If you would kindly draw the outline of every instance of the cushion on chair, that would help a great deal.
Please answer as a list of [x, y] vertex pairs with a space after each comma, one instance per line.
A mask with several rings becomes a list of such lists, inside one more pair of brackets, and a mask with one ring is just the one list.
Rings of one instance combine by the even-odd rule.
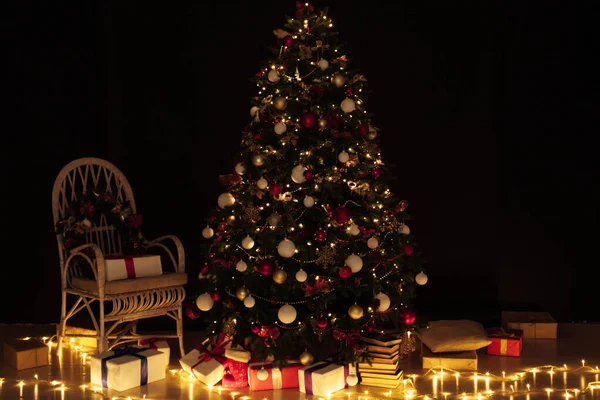
[[488, 346], [491, 342], [486, 331], [480, 323], [468, 320], [442, 320], [438, 321], [433, 321], [429, 323], [429, 328], [419, 331], [418, 335], [424, 345], [426, 345], [432, 352], [437, 353], [472, 351]]
[[[105, 282], [105, 294], [120, 294], [177, 286], [181, 286], [187, 283], [187, 273], [170, 273], [166, 272], [161, 275], [157, 276], [144, 277], [131, 279], [127, 279]], [[98, 283], [93, 279], [81, 277], [72, 277], [71, 281], [72, 287], [78, 289], [94, 293], [98, 293]]]

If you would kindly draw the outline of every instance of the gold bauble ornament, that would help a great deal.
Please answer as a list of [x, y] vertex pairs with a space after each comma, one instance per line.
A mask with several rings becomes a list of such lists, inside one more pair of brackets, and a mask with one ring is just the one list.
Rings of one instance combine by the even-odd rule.
[[325, 119], [320, 119], [318, 123], [319, 127], [323, 129], [326, 128], [327, 124], [327, 120]]
[[258, 166], [262, 166], [265, 162], [265, 156], [264, 156], [260, 154], [255, 154], [254, 156], [253, 154], [252, 161], [253, 165]]
[[299, 360], [302, 365], [307, 366], [314, 364], [315, 359], [314, 357], [310, 352], [306, 351], [302, 353], [301, 353], [299, 357]]
[[353, 304], [353, 305], [349, 307], [348, 312], [349, 316], [353, 319], [357, 320], [361, 318], [362, 318], [364, 312], [362, 307], [361, 306], [357, 304]]
[[267, 222], [270, 226], [275, 227], [279, 226], [281, 224], [282, 220], [282, 218], [280, 214], [276, 212], [274, 213], [273, 213], [267, 218]]
[[276, 283], [281, 284], [282, 284], [286, 281], [287, 277], [287, 273], [283, 270], [281, 269], [277, 269], [273, 274], [273, 279]]
[[286, 98], [282, 96], [278, 96], [273, 100], [273, 104], [276, 109], [281, 111], [285, 109], [287, 106], [288, 101], [287, 100]]
[[250, 292], [249, 291], [246, 287], [242, 287], [236, 290], [236, 297], [241, 301], [245, 300], [245, 298], [249, 296]]
[[368, 138], [366, 139], [372, 140], [376, 138], [377, 136], [377, 131], [375, 130], [370, 130], [366, 137]]
[[341, 87], [345, 84], [346, 80], [346, 78], [344, 75], [340, 74], [335, 74], [332, 78], [332, 82], [337, 88]]

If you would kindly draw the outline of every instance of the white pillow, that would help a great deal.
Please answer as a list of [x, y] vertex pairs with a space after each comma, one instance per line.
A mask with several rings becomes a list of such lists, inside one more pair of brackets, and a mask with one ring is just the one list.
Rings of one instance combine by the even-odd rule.
[[491, 342], [486, 331], [480, 323], [468, 320], [442, 320], [438, 321], [433, 321], [429, 323], [429, 328], [417, 333], [422, 342], [434, 353], [470, 351], [476, 350], [488, 346]]

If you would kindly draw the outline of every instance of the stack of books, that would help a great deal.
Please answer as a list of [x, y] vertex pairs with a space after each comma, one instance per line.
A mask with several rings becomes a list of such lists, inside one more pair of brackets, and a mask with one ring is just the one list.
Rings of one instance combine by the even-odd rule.
[[403, 371], [399, 365], [399, 354], [401, 338], [387, 334], [374, 334], [376, 335], [362, 336], [359, 339], [366, 345], [366, 349], [371, 357], [370, 362], [358, 362], [358, 370], [362, 385], [380, 387], [393, 389], [398, 387], [402, 381]]

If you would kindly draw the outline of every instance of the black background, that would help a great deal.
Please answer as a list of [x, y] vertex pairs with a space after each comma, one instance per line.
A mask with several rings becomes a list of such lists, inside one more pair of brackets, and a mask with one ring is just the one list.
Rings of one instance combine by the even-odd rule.
[[[522, 308], [549, 310], [560, 321], [600, 319], [593, 291], [599, 286], [591, 279], [598, 267], [598, 204], [596, 163], [598, 44], [593, 11], [584, 1], [570, 6], [528, 2], [362, 2], [332, 1], [326, 4], [355, 64], [368, 79], [373, 92], [367, 105], [382, 133], [383, 157], [396, 167], [393, 190], [408, 201], [415, 220], [411, 227], [428, 259], [429, 284], [419, 290], [417, 312], [431, 318], [471, 318], [487, 321], [499, 317], [500, 310]], [[242, 129], [249, 119], [249, 98], [256, 92], [248, 80], [269, 55], [265, 47], [274, 43], [273, 29], [283, 27], [284, 16], [295, 13], [295, 2], [125, 2], [21, 3], [3, 14], [4, 114], [2, 170], [3, 223], [0, 322], [57, 322], [60, 313], [59, 266], [51, 210], [51, 187], [61, 167], [75, 158], [94, 155], [114, 163], [130, 178], [147, 237], [173, 232], [182, 238], [187, 252], [188, 292], [193, 293], [201, 257], [196, 247], [205, 218], [221, 190], [216, 176], [230, 172]]]

